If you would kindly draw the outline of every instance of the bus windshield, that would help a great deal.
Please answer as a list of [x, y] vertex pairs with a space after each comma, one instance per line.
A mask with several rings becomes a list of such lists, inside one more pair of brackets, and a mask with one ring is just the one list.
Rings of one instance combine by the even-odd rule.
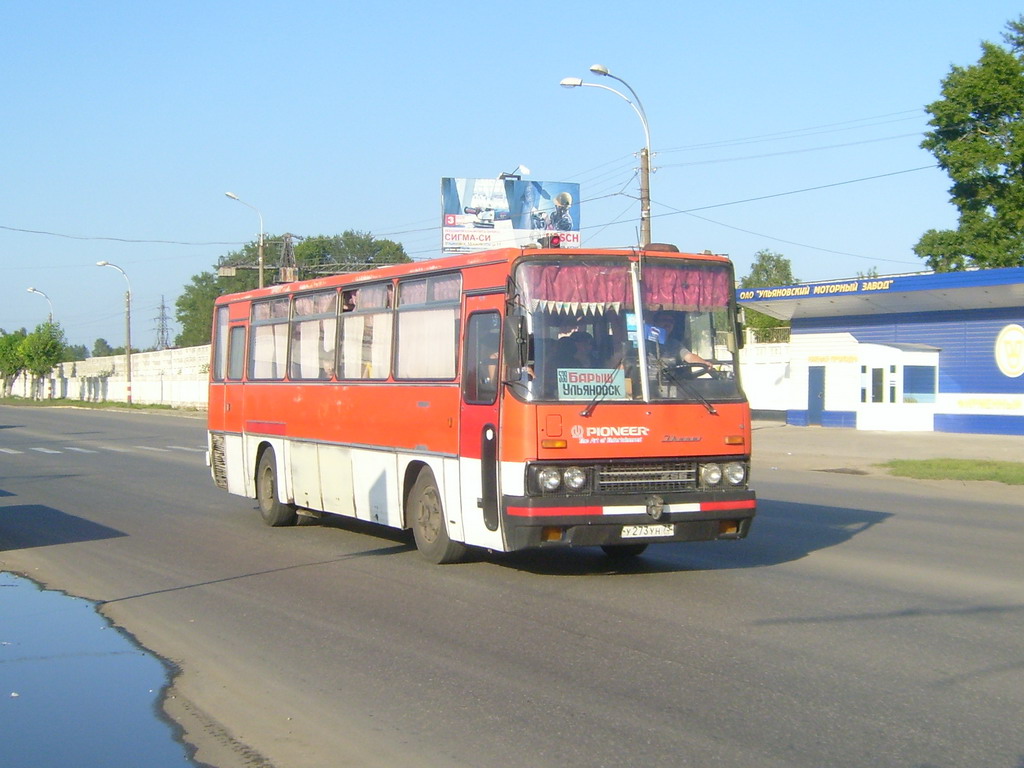
[[728, 264], [694, 259], [646, 257], [640, 262], [621, 257], [591, 257], [575, 253], [568, 258], [524, 261], [516, 267], [509, 316], [512, 343], [505, 344], [508, 380], [516, 394], [533, 401], [582, 401], [709, 402], [742, 399], [736, 376], [736, 333], [732, 274]]

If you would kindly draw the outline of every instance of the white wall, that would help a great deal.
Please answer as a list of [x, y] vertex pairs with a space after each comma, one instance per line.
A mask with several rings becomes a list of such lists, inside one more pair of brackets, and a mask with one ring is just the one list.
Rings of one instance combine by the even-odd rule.
[[[132, 402], [139, 404], [154, 404], [203, 409], [207, 406], [210, 345], [132, 354]], [[49, 398], [63, 398], [93, 402], [112, 401], [127, 402], [126, 358], [123, 354], [60, 364], [54, 369], [51, 377], [42, 383], [42, 396]], [[32, 377], [22, 375], [15, 380], [12, 395], [24, 397], [32, 397]]]

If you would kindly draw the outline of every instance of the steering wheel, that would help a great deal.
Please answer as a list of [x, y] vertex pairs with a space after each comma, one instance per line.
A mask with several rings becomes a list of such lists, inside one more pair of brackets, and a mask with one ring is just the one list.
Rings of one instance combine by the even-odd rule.
[[678, 376], [685, 379], [695, 379], [705, 374], [709, 374], [714, 378], [718, 378], [718, 373], [710, 364], [699, 362], [683, 362], [667, 367], [670, 374]]

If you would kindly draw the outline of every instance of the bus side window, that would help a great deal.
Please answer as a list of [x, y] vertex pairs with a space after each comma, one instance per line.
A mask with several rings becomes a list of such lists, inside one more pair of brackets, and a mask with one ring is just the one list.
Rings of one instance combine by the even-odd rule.
[[214, 327], [213, 350], [213, 371], [212, 380], [219, 381], [224, 379], [228, 350], [228, 339], [226, 338], [228, 325], [229, 311], [227, 307], [219, 307], [216, 312]]
[[241, 380], [243, 375], [244, 370], [246, 330], [245, 326], [231, 326], [229, 333], [228, 350], [227, 380]]
[[392, 313], [389, 307], [392, 286], [388, 284], [372, 284], [342, 292], [342, 301], [337, 343], [337, 375], [339, 379], [364, 379], [385, 380], [389, 375], [392, 344]]

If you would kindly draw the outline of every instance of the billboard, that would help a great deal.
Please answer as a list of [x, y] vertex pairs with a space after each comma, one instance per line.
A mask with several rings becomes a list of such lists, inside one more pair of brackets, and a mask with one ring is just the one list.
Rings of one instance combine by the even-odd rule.
[[558, 234], [561, 238], [561, 247], [580, 247], [579, 183], [541, 182], [510, 178], [486, 179], [461, 179], [445, 177], [441, 184], [442, 212], [442, 253], [462, 253], [501, 247], [517, 247], [538, 243], [543, 236]]

